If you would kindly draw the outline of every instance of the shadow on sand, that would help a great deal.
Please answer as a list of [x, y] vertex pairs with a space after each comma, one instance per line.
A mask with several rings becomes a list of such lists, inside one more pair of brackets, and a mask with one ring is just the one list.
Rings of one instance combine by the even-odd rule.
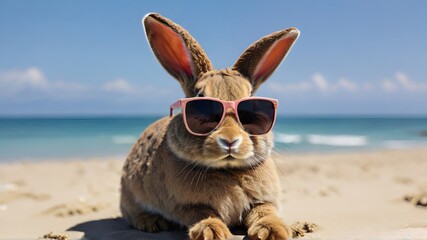
[[[68, 231], [76, 231], [84, 233], [84, 239], [95, 240], [120, 240], [124, 239], [129, 240], [187, 240], [187, 234], [185, 230], [177, 231], [154, 233], [148, 233], [137, 230], [133, 228], [122, 218], [110, 218], [108, 219], [104, 219], [85, 222], [76, 225], [68, 229]], [[241, 236], [236, 236], [231, 239], [248, 239]], [[233, 233], [238, 234], [242, 232], [240, 230], [236, 230], [237, 232], [233, 231]]]

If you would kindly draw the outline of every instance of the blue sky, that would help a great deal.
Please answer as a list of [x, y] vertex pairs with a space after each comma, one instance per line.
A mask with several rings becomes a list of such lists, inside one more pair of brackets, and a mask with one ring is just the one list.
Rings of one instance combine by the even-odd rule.
[[427, 89], [427, 29], [424, 25], [427, 21], [427, 1], [271, 1], [265, 2], [251, 1], [132, 1], [23, 1], [1, 0], [0, 5], [0, 115], [87, 115], [110, 114], [167, 114], [170, 103], [183, 96], [178, 83], [167, 74], [155, 59], [146, 41], [140, 19], [148, 12], [157, 12], [173, 20], [187, 29], [199, 42], [205, 50], [216, 68], [230, 67], [246, 47], [259, 38], [274, 31], [294, 26], [300, 29], [301, 35], [288, 57], [274, 74], [261, 88], [256, 95], [279, 98], [281, 114], [360, 114], [427, 115]]

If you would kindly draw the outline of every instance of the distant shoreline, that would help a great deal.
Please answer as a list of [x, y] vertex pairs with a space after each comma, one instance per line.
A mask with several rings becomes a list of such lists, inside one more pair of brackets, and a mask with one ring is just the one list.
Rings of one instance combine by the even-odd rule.
[[[168, 115], [167, 110], [163, 113], [154, 114], [142, 114], [138, 113], [122, 114], [109, 113], [93, 114], [81, 114], [77, 113], [65, 114], [6, 114], [0, 114], [0, 120], [5, 119], [86, 119], [109, 118], [151, 118], [158, 118], [167, 117]], [[279, 118], [345, 118], [366, 118], [379, 119], [383, 118], [385, 119], [389, 118], [396, 119], [402, 118], [403, 119], [411, 118], [420, 119], [427, 119], [427, 114], [363, 114], [300, 114], [296, 114], [280, 113], [276, 116]]]

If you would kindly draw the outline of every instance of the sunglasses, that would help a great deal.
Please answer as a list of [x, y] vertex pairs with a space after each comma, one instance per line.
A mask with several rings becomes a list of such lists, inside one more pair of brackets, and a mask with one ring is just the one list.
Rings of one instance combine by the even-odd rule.
[[278, 100], [274, 99], [258, 97], [251, 97], [239, 99], [235, 101], [224, 101], [216, 98], [206, 97], [194, 97], [192, 98], [186, 98], [178, 100], [170, 106], [170, 116], [173, 117], [173, 110], [177, 108], [182, 108], [184, 122], [187, 129], [191, 134], [199, 136], [206, 136], [216, 129], [224, 121], [227, 109], [232, 109], [237, 120], [244, 130], [251, 135], [260, 135], [268, 133], [272, 128], [275, 122], [276, 116], [276, 112], [278, 105]]

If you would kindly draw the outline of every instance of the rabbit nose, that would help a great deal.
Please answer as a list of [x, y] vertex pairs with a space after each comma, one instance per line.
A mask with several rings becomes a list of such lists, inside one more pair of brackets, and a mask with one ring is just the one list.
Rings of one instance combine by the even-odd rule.
[[220, 147], [229, 152], [231, 152], [231, 150], [233, 150], [237, 149], [240, 145], [242, 141], [242, 139], [241, 137], [237, 137], [237, 138], [231, 140], [220, 136], [216, 139]]

